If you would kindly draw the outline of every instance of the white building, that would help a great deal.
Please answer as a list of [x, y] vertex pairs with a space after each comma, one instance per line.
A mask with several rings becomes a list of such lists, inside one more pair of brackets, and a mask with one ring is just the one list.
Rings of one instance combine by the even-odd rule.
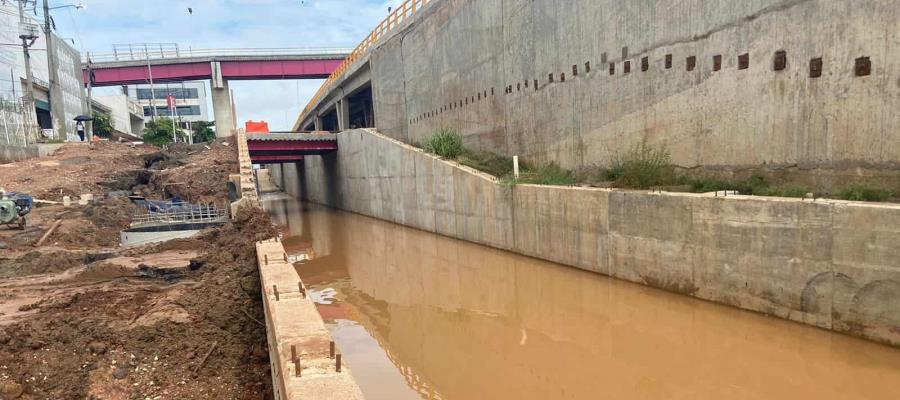
[[150, 85], [133, 85], [127, 87], [127, 93], [129, 97], [137, 101], [143, 109], [144, 118], [148, 122], [153, 116], [153, 105], [156, 109], [156, 116], [169, 117], [171, 113], [167, 105], [167, 97], [171, 95], [175, 98], [176, 108], [176, 119], [183, 128], [187, 128], [190, 122], [210, 120], [207, 103], [207, 87], [205, 81], [155, 84], [151, 93]]

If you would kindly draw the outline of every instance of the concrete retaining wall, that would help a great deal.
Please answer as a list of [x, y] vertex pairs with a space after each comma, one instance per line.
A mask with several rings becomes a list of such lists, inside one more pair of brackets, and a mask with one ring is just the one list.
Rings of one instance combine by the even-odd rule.
[[364, 398], [347, 365], [343, 363], [338, 372], [335, 358], [331, 357], [330, 350], [331, 337], [313, 301], [306, 295], [305, 288], [292, 264], [288, 262], [284, 248], [278, 240], [270, 240], [256, 243], [257, 255], [265, 315], [274, 395], [276, 400], [324, 399], [360, 399]]
[[744, 196], [712, 197], [707, 195], [525, 185], [506, 187], [488, 176], [451, 162], [443, 161], [407, 145], [368, 130], [354, 130], [339, 134], [339, 151], [323, 157], [307, 157], [302, 164], [282, 164], [273, 175], [293, 194], [315, 202], [440, 234], [511, 251], [663, 289], [900, 346], [900, 205], [882, 205], [838, 201], [785, 199]]
[[[408, 143], [419, 142], [442, 126], [458, 129], [469, 146], [519, 156], [534, 162], [555, 161], [567, 168], [609, 163], [613, 156], [645, 138], [652, 144], [667, 146], [676, 165], [740, 172], [748, 168], [783, 174], [805, 183], [835, 187], [859, 179], [900, 188], [900, 113], [890, 112], [900, 106], [900, 39], [896, 27], [900, 4], [894, 0], [572, 0], [435, 0], [356, 63], [370, 69], [378, 131]], [[866, 56], [871, 63], [871, 75], [855, 76], [855, 61]], [[822, 77], [810, 77], [811, 60], [819, 58], [822, 64]], [[785, 51], [786, 68], [775, 71], [775, 53]], [[739, 57], [747, 54], [747, 68], [739, 66]], [[688, 70], [689, 57], [695, 58], [695, 68]], [[722, 57], [717, 71], [714, 58]]]
[[38, 157], [44, 157], [52, 154], [65, 144], [60, 143], [58, 144], [36, 144], [25, 146], [14, 146], [0, 145], [0, 163], [8, 163]]

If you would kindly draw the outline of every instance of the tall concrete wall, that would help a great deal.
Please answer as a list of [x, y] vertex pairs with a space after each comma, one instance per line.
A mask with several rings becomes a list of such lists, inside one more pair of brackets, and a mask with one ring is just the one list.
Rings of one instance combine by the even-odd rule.
[[297, 164], [283, 164], [275, 174], [291, 193], [308, 200], [432, 232], [556, 262], [642, 284], [900, 346], [900, 226], [900, 205], [878, 205], [840, 201], [786, 199], [743, 196], [713, 197], [698, 194], [662, 193], [528, 185], [504, 186], [487, 176], [367, 130], [352, 130], [338, 135], [339, 152], [321, 157], [307, 157], [298, 172]]
[[[608, 163], [614, 155], [643, 139], [670, 149], [675, 164], [686, 167], [702, 167], [791, 169], [827, 178], [824, 184], [838, 184], [861, 177], [900, 188], [900, 114], [890, 111], [900, 106], [900, 38], [896, 28], [900, 4], [893, 0], [570, 0], [441, 0], [432, 3], [361, 59], [371, 67], [377, 129], [407, 143], [419, 142], [439, 127], [457, 128], [469, 145], [541, 162], [555, 161], [568, 168]], [[871, 61], [871, 75], [855, 77], [855, 59], [865, 57]], [[822, 59], [822, 77], [808, 76], [813, 58]], [[774, 71], [776, 51], [786, 52], [786, 69]], [[748, 68], [739, 70], [739, 56], [747, 54]], [[687, 57], [696, 57], [696, 68], [687, 70]], [[715, 56], [721, 56], [721, 70], [714, 70]], [[646, 56], [647, 71], [641, 67]]]

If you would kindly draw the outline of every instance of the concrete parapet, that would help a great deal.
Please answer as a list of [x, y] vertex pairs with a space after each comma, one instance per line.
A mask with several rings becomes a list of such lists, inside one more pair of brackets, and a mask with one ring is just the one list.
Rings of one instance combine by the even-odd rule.
[[0, 145], [0, 163], [13, 162], [36, 157], [45, 157], [53, 154], [60, 148], [66, 144], [62, 143], [57, 143], [45, 144], [34, 144], [26, 146], [18, 146]]
[[[293, 164], [284, 164], [279, 171], [288, 192], [312, 201], [440, 234], [511, 251], [679, 293], [899, 346], [900, 338], [900, 205], [840, 201], [694, 194], [528, 185], [504, 186], [491, 177], [368, 130], [352, 130], [338, 135], [340, 152], [304, 160], [302, 172]], [[290, 185], [286, 176], [299, 181]]]
[[332, 358], [331, 349], [332, 339], [312, 300], [306, 294], [305, 288], [292, 264], [288, 262], [284, 247], [277, 239], [257, 243], [256, 247], [265, 315], [274, 392], [276, 400], [307, 399], [364, 399], [347, 365], [336, 366], [340, 361], [339, 350]]

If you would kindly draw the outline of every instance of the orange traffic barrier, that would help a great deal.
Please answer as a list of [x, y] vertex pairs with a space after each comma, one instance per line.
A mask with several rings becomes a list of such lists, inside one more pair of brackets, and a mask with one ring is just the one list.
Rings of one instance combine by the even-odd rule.
[[263, 121], [255, 122], [257, 121], [245, 121], [245, 132], [249, 134], [266, 134], [270, 133], [267, 122]]

